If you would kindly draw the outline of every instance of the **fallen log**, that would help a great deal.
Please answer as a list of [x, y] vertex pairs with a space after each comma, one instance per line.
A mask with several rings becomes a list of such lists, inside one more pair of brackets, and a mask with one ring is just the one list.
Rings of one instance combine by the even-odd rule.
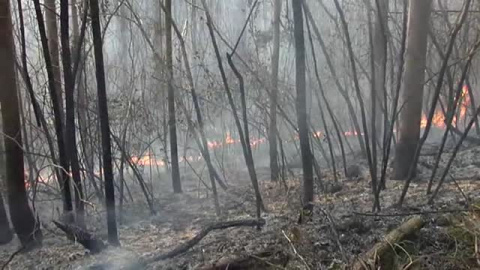
[[240, 270], [263, 269], [284, 269], [290, 259], [289, 255], [283, 251], [279, 250], [268, 250], [255, 254], [250, 255], [236, 256], [228, 258], [223, 258], [216, 262], [212, 264], [205, 265], [195, 268], [197, 270]]
[[172, 250], [165, 253], [148, 258], [144, 259], [143, 262], [147, 264], [167, 259], [172, 258], [183, 253], [187, 251], [202, 240], [210, 231], [224, 229], [234, 227], [246, 226], [253, 227], [260, 227], [265, 224], [265, 220], [261, 219], [260, 220], [254, 219], [248, 219], [246, 220], [241, 220], [227, 221], [215, 223], [208, 226], [200, 231], [196, 236], [184, 243], [178, 246]]
[[89, 232], [75, 225], [71, 224], [67, 224], [63, 223], [53, 220], [53, 223], [66, 234], [67, 238], [72, 241], [80, 244], [87, 249], [92, 253], [97, 253], [101, 251], [107, 247], [102, 241]]
[[[376, 269], [380, 267], [379, 269], [392, 269], [387, 265], [391, 263], [392, 256], [394, 256], [394, 251], [395, 245], [402, 241], [407, 237], [413, 234], [418, 231], [424, 226], [425, 222], [424, 218], [420, 216], [414, 216], [386, 235], [382, 241], [377, 243], [373, 247], [354, 263], [352, 269], [357, 270], [361, 270]], [[373, 265], [373, 268], [370, 267]]]

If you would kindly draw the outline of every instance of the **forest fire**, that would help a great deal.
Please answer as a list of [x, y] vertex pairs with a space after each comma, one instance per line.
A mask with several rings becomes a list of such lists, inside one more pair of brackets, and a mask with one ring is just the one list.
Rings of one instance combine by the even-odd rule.
[[[458, 114], [453, 117], [452, 122], [452, 126], [457, 126], [458, 119], [464, 119], [466, 115], [467, 110], [470, 105], [470, 98], [468, 95], [468, 86], [464, 85], [462, 89], [462, 93], [461, 94], [459, 103], [460, 103], [458, 110]], [[434, 115], [432, 119], [432, 126], [442, 129], [446, 127], [445, 120], [446, 122], [446, 115], [441, 111], [437, 110]], [[426, 114], [422, 114], [421, 123], [421, 128], [425, 128], [427, 125], [427, 118]]]
[[[40, 184], [47, 185], [51, 184], [55, 179], [55, 176], [52, 174], [44, 175], [43, 173], [39, 173], [33, 180], [36, 184], [36, 185]], [[26, 170], [24, 174], [25, 186], [26, 189], [30, 189], [32, 186], [32, 181], [31, 183], [30, 175], [29, 171]], [[70, 174], [69, 174], [70, 176], [72, 175]]]
[[131, 162], [132, 162], [137, 165], [144, 166], [152, 166], [152, 165], [161, 167], [165, 166], [165, 162], [161, 159], [156, 159], [154, 155], [151, 153], [148, 154], [143, 156], [139, 158], [140, 157], [136, 156], [131, 157]]
[[[464, 119], [466, 115], [467, 110], [470, 105], [470, 98], [468, 94], [468, 86], [464, 84], [460, 98], [458, 112], [452, 120], [453, 127], [457, 125], [458, 119]], [[142, 166], [155, 166], [164, 167], [166, 162], [162, 159], [158, 159], [151, 153], [140, 157], [134, 156], [130, 159], [134, 164]], [[241, 143], [240, 139], [233, 139], [229, 131], [227, 132], [223, 140], [212, 140], [207, 142], [209, 149], [213, 150], [232, 145]], [[446, 126], [445, 122], [446, 120], [446, 116], [443, 111], [437, 110], [432, 119], [432, 126], [437, 128], [444, 129]], [[266, 138], [251, 138], [250, 143], [251, 147], [256, 147], [267, 142]], [[197, 156], [180, 157], [179, 162], [192, 161], [198, 161], [202, 159], [201, 155]], [[356, 131], [346, 131], [342, 133], [347, 137], [358, 136], [365, 135]], [[425, 128], [427, 124], [427, 118], [426, 114], [422, 114], [421, 122], [420, 124], [421, 128]], [[313, 131], [313, 138], [321, 138], [325, 135], [323, 131]], [[293, 140], [299, 140], [298, 134], [294, 136]]]

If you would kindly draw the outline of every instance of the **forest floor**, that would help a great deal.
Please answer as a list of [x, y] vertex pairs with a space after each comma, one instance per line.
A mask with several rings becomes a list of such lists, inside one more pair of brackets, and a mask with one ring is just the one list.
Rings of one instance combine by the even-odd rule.
[[[261, 191], [267, 211], [261, 215], [266, 222], [260, 230], [252, 227], [240, 227], [212, 231], [192, 248], [176, 257], [148, 264], [145, 269], [198, 269], [203, 266], [233, 259], [237, 256], [246, 256], [253, 260], [268, 260], [258, 258], [255, 254], [273, 250], [287, 255], [289, 261], [284, 267], [273, 259], [265, 263], [272, 269], [342, 269], [353, 262], [376, 243], [382, 240], [384, 235], [416, 214], [424, 218], [426, 224], [415, 236], [395, 246], [395, 269], [480, 269], [477, 237], [480, 233], [476, 211], [464, 211], [468, 207], [476, 209], [480, 192], [480, 183], [474, 162], [480, 154], [480, 147], [461, 152], [452, 173], [456, 181], [449, 181], [445, 183], [433, 205], [427, 204], [426, 188], [428, 180], [421, 180], [412, 183], [404, 205], [400, 210], [393, 207], [403, 187], [404, 181], [387, 181], [387, 189], [381, 193], [382, 213], [370, 214], [372, 207], [372, 196], [368, 179], [357, 182], [340, 179], [342, 189], [330, 195], [320, 191], [316, 193], [313, 218], [302, 225], [298, 224], [301, 188], [299, 178], [291, 178], [284, 184], [261, 180]], [[121, 247], [111, 247], [99, 254], [91, 255], [78, 244], [71, 242], [50, 222], [43, 220], [44, 246], [26, 253], [17, 253], [4, 269], [142, 269], [138, 263], [143, 258], [167, 252], [195, 236], [199, 230], [220, 220], [216, 217], [211, 196], [207, 197], [205, 191], [198, 191], [198, 181], [184, 182], [184, 194], [174, 194], [166, 192], [159, 195], [155, 203], [158, 207], [156, 215], [151, 216], [144, 203], [127, 204], [119, 230]], [[222, 209], [222, 220], [250, 219], [255, 217], [255, 200], [246, 172], [237, 172], [229, 176], [229, 190], [219, 192]], [[18, 248], [18, 242], [0, 248], [0, 268]], [[95, 228], [101, 238], [105, 233], [103, 214], [99, 213], [88, 227]], [[326, 172], [323, 181], [332, 181], [330, 173]], [[432, 157], [422, 158], [427, 167]], [[429, 175], [428, 169], [423, 168], [422, 174]], [[256, 269], [269, 268], [265, 266]]]

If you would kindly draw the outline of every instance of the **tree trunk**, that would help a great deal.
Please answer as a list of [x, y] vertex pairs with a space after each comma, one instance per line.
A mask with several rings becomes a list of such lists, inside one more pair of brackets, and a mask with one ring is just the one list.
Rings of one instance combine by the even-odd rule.
[[[13, 234], [11, 229], [10, 228], [9, 221], [8, 219], [6, 210], [3, 199], [2, 192], [0, 192], [0, 245], [4, 245], [10, 243], [10, 242], [13, 238]], [[3, 178], [2, 176], [2, 180], [3, 182]]]
[[68, 0], [61, 0], [61, 9], [60, 13], [61, 21], [61, 32], [62, 54], [62, 61], [64, 73], [66, 109], [66, 147], [70, 165], [70, 171], [72, 175], [74, 183], [76, 216], [76, 221], [80, 227], [85, 227], [84, 202], [83, 193], [80, 173], [80, 169], [76, 142], [75, 119], [74, 85], [74, 80], [72, 72], [70, 47], [69, 36], [69, 11]]
[[71, 212], [73, 208], [71, 199], [70, 180], [67, 173], [68, 165], [68, 160], [66, 155], [64, 138], [62, 109], [60, 104], [62, 101], [58, 99], [58, 93], [56, 89], [54, 72], [49, 50], [48, 40], [46, 34], [44, 21], [39, 0], [34, 0], [35, 11], [37, 19], [41, 41], [43, 53], [45, 60], [46, 69], [47, 73], [49, 90], [54, 114], [55, 129], [57, 137], [57, 142], [59, 154], [59, 161], [61, 169], [61, 178], [59, 182], [61, 183], [61, 190], [63, 191], [64, 201], [63, 209], [65, 213]]
[[402, 98], [403, 109], [400, 114], [399, 123], [399, 139], [396, 146], [393, 179], [407, 179], [410, 167], [413, 165], [413, 172], [416, 172], [416, 164], [412, 164], [419, 139], [423, 97], [424, 76], [426, 63], [427, 42], [430, 12], [431, 10], [431, 0], [417, 1], [419, 0], [410, 0], [407, 36], [407, 41], [405, 65], [405, 71]]
[[19, 111], [17, 94], [18, 94], [15, 70], [15, 54], [12, 23], [10, 9], [10, 0], [0, 0], [0, 75], [0, 84], [4, 88], [0, 93], [0, 101], [3, 124], [4, 141], [6, 157], [6, 179], [10, 212], [10, 216], [16, 233], [23, 246], [33, 243], [41, 243], [41, 231], [40, 231], [32, 211], [28, 203], [24, 178], [24, 165]]
[[[74, 67], [77, 66], [77, 72], [75, 72], [75, 67], [73, 74], [74, 81], [77, 88], [77, 102], [78, 126], [80, 138], [80, 144], [82, 147], [82, 153], [84, 165], [87, 177], [93, 186], [98, 199], [103, 200], [103, 194], [97, 184], [95, 175], [94, 174], [94, 155], [92, 150], [88, 124], [88, 107], [87, 90], [83, 75], [84, 67], [82, 59], [82, 48], [77, 48], [81, 45], [80, 40], [85, 37], [80, 34], [85, 32], [86, 22], [82, 22], [82, 30], [79, 29], [79, 11], [77, 8], [76, 0], [71, 1], [72, 22], [73, 42], [76, 47], [74, 47], [73, 59]], [[88, 13], [88, 4], [83, 5], [84, 19]]]
[[98, 0], [90, 0], [90, 8], [92, 24], [92, 28], [94, 48], [95, 61], [97, 85], [98, 101], [98, 107], [100, 120], [103, 157], [103, 171], [105, 182], [105, 192], [107, 212], [107, 217], [108, 239], [109, 243], [113, 245], [119, 245], [117, 229], [115, 208], [114, 185], [112, 162], [111, 144], [109, 120], [107, 103], [106, 88], [104, 64], [99, 13], [99, 5]]
[[[342, 84], [339, 79], [340, 78], [335, 70], [333, 61], [330, 56], [325, 43], [316, 24], [306, 2], [303, 5], [305, 13], [312, 25], [312, 29], [318, 41], [324, 55], [328, 68], [337, 88], [344, 99], [346, 103], [349, 115], [353, 123], [354, 129], [357, 134], [361, 134], [361, 130], [360, 125], [357, 118], [355, 109], [347, 90]], [[363, 155], [366, 155], [366, 150], [365, 143], [362, 136], [356, 136]], [[348, 140], [345, 141], [348, 143]]]
[[[247, 146], [245, 135], [242, 128], [230, 88], [228, 82], [221, 58], [220, 53], [213, 29], [214, 28], [212, 20], [206, 1], [202, 0], [202, 4], [205, 10], [206, 20], [208, 29], [212, 42], [219, 70], [221, 74], [222, 80], [229, 103], [239, 135], [245, 161], [255, 194], [256, 198], [257, 213], [257, 217], [260, 218], [261, 210], [265, 209], [259, 189], [258, 182], [254, 166], [253, 158], [251, 152]], [[227, 59], [235, 74], [239, 80], [239, 84], [243, 83], [242, 78], [231, 61], [231, 55], [227, 53]], [[244, 91], [240, 93], [244, 98]], [[241, 92], [243, 87], [244, 86], [240, 85]]]
[[59, 107], [61, 112], [62, 122], [64, 124], [64, 110], [62, 98], [62, 84], [60, 67], [59, 52], [60, 52], [59, 45], [59, 40], [57, 19], [56, 0], [44, 0], [45, 8], [45, 20], [46, 28], [48, 39], [49, 52], [50, 52], [52, 67], [55, 84], [55, 88], [57, 95], [57, 100], [59, 100]]
[[268, 137], [269, 141], [270, 166], [271, 174], [271, 181], [277, 181], [279, 176], [278, 158], [277, 143], [277, 117], [278, 81], [279, 63], [280, 41], [280, 20], [281, 12], [282, 0], [274, 0], [273, 36], [273, 49], [271, 67], [272, 72], [271, 77], [271, 84], [272, 86], [270, 100], [270, 121]]
[[[388, 5], [389, 0], [375, 0], [377, 8], [373, 40], [373, 49], [374, 71], [375, 76], [374, 79], [374, 88], [375, 93], [374, 97], [370, 97], [376, 99], [376, 105], [375, 112], [383, 111], [384, 117], [387, 117], [386, 102], [386, 89], [385, 85], [386, 81], [387, 40], [388, 26]], [[384, 118], [377, 116], [375, 124], [376, 132], [376, 138], [382, 138]]]
[[296, 81], [296, 105], [298, 126], [302, 159], [304, 183], [303, 184], [303, 205], [304, 209], [311, 211], [313, 210], [313, 193], [314, 195], [312, 154], [310, 149], [307, 113], [306, 100], [306, 75], [305, 71], [306, 67], [305, 62], [305, 52], [303, 18], [303, 13], [302, 8], [303, 4], [303, 0], [292, 0], [292, 5], [294, 25], [295, 53]]
[[6, 179], [5, 174], [5, 159], [4, 150], [5, 152], [3, 141], [2, 139], [0, 142], [0, 245], [8, 244], [12, 240], [13, 236], [12, 230], [10, 228], [9, 222], [6, 210], [4, 203], [2, 194], [5, 190], [4, 180]]
[[169, 130], [170, 140], [171, 162], [171, 170], [172, 182], [174, 193], [182, 193], [182, 188], [180, 178], [178, 153], [177, 138], [176, 126], [175, 105], [175, 93], [173, 83], [173, 60], [172, 37], [172, 24], [171, 20], [172, 16], [172, 0], [166, 0], [165, 5], [167, 10], [165, 18], [166, 34], [166, 52], [168, 85], [168, 96], [167, 98], [168, 102]]

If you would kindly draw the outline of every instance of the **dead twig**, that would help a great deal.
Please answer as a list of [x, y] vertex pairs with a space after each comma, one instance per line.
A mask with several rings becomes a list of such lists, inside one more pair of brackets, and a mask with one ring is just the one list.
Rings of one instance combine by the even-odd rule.
[[321, 208], [320, 209], [322, 212], [327, 218], [329, 222], [329, 224], [333, 234], [334, 234], [335, 240], [342, 256], [344, 263], [348, 263], [348, 259], [341, 243], [340, 240], [338, 232], [336, 228], [336, 224], [331, 215], [328, 211]]
[[287, 235], [283, 229], [282, 232], [285, 238], [286, 238], [290, 245], [295, 255], [300, 258], [302, 262], [303, 262], [307, 269], [310, 269], [309, 265], [307, 263], [303, 257], [303, 256], [300, 255], [297, 251], [293, 243], [289, 237]]
[[466, 204], [467, 202], [467, 207], [470, 208], [470, 201], [468, 197], [464, 192], [458, 183], [456, 179], [455, 179], [451, 173], [449, 173], [449, 175], [452, 180], [461, 194], [465, 200]]
[[25, 250], [26, 246], [24, 245], [22, 246], [14, 252], [12, 253], [8, 259], [3, 265], [1, 269], [2, 270], [6, 269], [6, 268], [10, 262], [14, 259], [15, 256], [24, 250]]

